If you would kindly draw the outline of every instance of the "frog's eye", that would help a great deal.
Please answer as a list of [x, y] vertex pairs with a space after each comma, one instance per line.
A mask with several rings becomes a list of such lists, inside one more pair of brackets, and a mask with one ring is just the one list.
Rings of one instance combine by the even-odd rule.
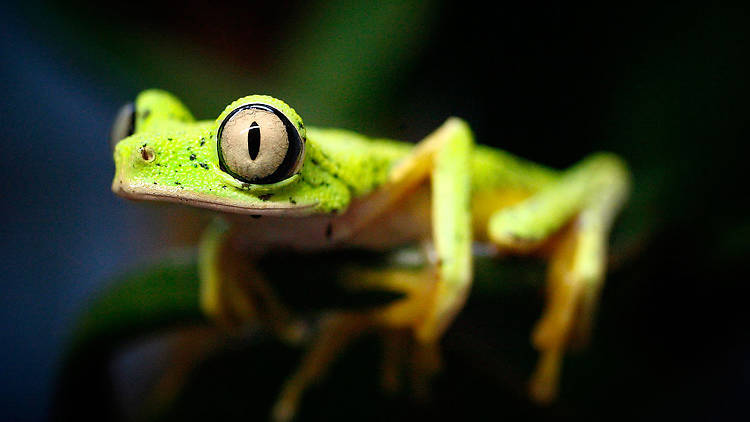
[[135, 108], [133, 103], [128, 103], [121, 107], [118, 112], [110, 132], [110, 146], [114, 149], [115, 145], [121, 140], [133, 134], [135, 126]]
[[298, 172], [303, 161], [305, 143], [296, 128], [282, 112], [268, 105], [258, 103], [244, 105], [234, 109], [222, 122], [217, 133], [219, 158], [222, 170], [243, 181], [255, 184], [267, 184], [279, 182]]

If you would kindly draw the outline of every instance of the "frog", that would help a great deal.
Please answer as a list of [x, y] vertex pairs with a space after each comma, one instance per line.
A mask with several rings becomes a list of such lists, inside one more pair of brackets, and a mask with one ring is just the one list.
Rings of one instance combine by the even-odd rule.
[[[531, 334], [531, 342], [540, 355], [527, 387], [530, 399], [541, 404], [553, 402], [557, 394], [564, 351], [589, 339], [606, 273], [609, 233], [631, 190], [631, 175], [623, 159], [610, 152], [595, 152], [568, 168], [560, 171], [476, 142], [468, 122], [453, 116], [418, 142], [371, 137], [347, 129], [306, 126], [299, 114], [282, 100], [266, 95], [247, 95], [232, 101], [215, 119], [197, 120], [179, 99], [166, 91], [151, 89], [142, 92], [118, 114], [110, 136], [115, 164], [112, 192], [132, 200], [174, 203], [210, 211], [215, 217], [199, 240], [200, 304], [205, 314], [220, 327], [236, 327], [256, 321], [289, 342], [303, 342], [308, 349], [298, 368], [284, 384], [272, 412], [273, 420], [292, 420], [306, 388], [319, 379], [333, 360], [358, 333], [374, 328], [383, 333], [400, 333], [411, 341], [413, 358], [383, 366], [411, 365], [414, 373], [428, 380], [440, 370], [440, 340], [464, 306], [471, 290], [474, 257], [480, 250], [498, 259], [509, 254], [541, 256], [548, 261], [544, 308]], [[292, 314], [256, 266], [269, 251], [291, 251], [302, 254], [351, 249], [387, 251], [409, 244], [418, 245], [428, 263], [420, 272], [376, 271], [350, 276], [350, 283], [362, 289], [385, 289], [403, 295], [392, 303], [363, 310], [331, 312], [312, 330]], [[384, 341], [399, 345], [396, 335], [383, 334]]]

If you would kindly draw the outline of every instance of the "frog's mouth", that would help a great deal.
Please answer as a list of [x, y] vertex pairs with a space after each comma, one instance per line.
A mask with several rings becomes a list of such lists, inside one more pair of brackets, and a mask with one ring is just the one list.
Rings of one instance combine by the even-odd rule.
[[130, 200], [175, 203], [221, 212], [235, 214], [262, 215], [287, 216], [308, 216], [315, 213], [315, 204], [301, 204], [281, 203], [256, 199], [252, 202], [235, 199], [216, 197], [196, 192], [192, 192], [182, 188], [158, 185], [150, 185], [143, 183], [131, 183], [116, 174], [112, 184], [112, 191], [119, 196]]

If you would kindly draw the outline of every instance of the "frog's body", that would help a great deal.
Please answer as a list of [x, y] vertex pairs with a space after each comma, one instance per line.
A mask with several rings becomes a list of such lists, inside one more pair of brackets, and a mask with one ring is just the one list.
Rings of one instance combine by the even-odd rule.
[[[219, 321], [246, 320], [241, 314], [260, 316], [252, 299], [238, 297], [239, 286], [262, 283], [251, 265], [253, 258], [274, 249], [312, 251], [355, 246], [384, 250], [409, 242], [432, 242], [434, 267], [421, 276], [422, 283], [406, 282], [406, 276], [385, 275], [373, 285], [407, 292], [407, 300], [380, 310], [340, 316], [321, 335], [308, 360], [288, 384], [275, 413], [279, 419], [290, 415], [303, 387], [313, 379], [323, 355], [333, 355], [337, 348], [330, 345], [332, 332], [342, 338], [362, 330], [362, 326], [409, 327], [420, 345], [433, 354], [440, 337], [463, 304], [471, 282], [471, 241], [487, 242], [505, 251], [525, 253], [549, 246], [551, 260], [549, 306], [533, 338], [543, 355], [532, 385], [532, 394], [541, 401], [553, 398], [561, 352], [572, 337], [585, 336], [604, 274], [606, 239], [609, 227], [628, 190], [628, 173], [621, 161], [611, 154], [596, 154], [563, 173], [523, 160], [503, 151], [473, 144], [472, 134], [463, 121], [453, 118], [419, 144], [369, 138], [346, 130], [305, 127], [296, 112], [279, 100], [262, 96], [244, 97], [229, 105], [216, 121], [196, 121], [178, 100], [162, 91], [146, 91], [137, 98], [133, 134], [116, 136], [114, 192], [129, 198], [177, 202], [222, 212], [225, 222], [211, 227], [203, 242], [202, 276], [204, 283], [203, 307]], [[283, 331], [287, 313], [264, 286], [262, 294], [271, 324]], [[262, 160], [278, 163], [265, 168]]]

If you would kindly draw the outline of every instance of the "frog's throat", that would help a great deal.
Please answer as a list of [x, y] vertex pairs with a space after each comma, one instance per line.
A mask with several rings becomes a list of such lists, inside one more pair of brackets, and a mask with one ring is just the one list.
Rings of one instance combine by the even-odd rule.
[[154, 186], [128, 183], [119, 177], [115, 177], [112, 184], [112, 191], [119, 196], [132, 200], [143, 201], [170, 202], [221, 212], [237, 214], [288, 216], [308, 216], [315, 213], [318, 204], [288, 204], [268, 202], [249, 203], [245, 201], [225, 198], [218, 198], [198, 193], [187, 191], [178, 187]]

